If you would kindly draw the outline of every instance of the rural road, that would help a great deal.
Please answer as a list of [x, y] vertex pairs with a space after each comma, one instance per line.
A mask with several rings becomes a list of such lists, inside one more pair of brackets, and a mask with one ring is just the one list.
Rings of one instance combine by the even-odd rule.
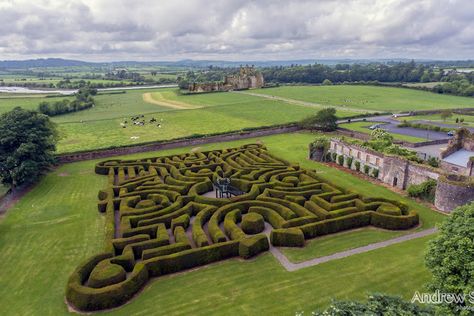
[[[374, 122], [382, 123], [381, 128], [389, 132], [404, 135], [416, 137], [423, 138], [430, 140], [435, 140], [448, 139], [450, 138], [446, 133], [442, 132], [430, 131], [408, 127], [401, 128], [397, 126], [401, 121], [396, 120], [389, 115], [384, 115], [380, 116], [369, 117], [365, 118], [366, 122]], [[351, 122], [359, 122], [365, 120], [362, 118], [355, 119], [351, 119]], [[346, 123], [349, 121], [346, 119], [338, 121], [338, 124]], [[369, 128], [367, 131], [370, 132]], [[370, 125], [370, 123], [367, 124]]]

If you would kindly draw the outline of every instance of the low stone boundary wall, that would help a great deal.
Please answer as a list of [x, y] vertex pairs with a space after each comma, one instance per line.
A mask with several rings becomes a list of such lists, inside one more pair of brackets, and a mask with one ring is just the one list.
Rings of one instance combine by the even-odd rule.
[[269, 128], [264, 128], [256, 130], [230, 133], [206, 137], [187, 139], [182, 139], [167, 141], [160, 141], [140, 145], [140, 144], [109, 149], [100, 149], [91, 151], [63, 154], [57, 155], [57, 161], [62, 164], [86, 160], [89, 160], [114, 156], [126, 155], [136, 153], [160, 150], [199, 145], [217, 142], [223, 142], [258, 137], [295, 132], [301, 129], [300, 127], [292, 125], [292, 126], [275, 127]]
[[342, 135], [345, 136], [359, 139], [366, 140], [370, 140], [370, 138], [371, 138], [369, 134], [359, 132], [339, 127], [338, 127], [336, 131], [337, 133]]
[[444, 139], [434, 140], [429, 141], [414, 143], [404, 142], [403, 144], [405, 147], [409, 147], [414, 148], [426, 146], [431, 145], [446, 144], [449, 142], [449, 138]]

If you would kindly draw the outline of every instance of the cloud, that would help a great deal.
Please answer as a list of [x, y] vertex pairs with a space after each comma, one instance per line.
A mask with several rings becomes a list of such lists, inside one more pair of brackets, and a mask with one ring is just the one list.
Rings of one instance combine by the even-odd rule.
[[396, 57], [458, 59], [474, 58], [474, 0], [321, 0], [317, 1], [295, 0], [233, 0], [167, 0], [155, 1], [137, 0], [132, 2], [124, 0], [72, 0], [68, 1], [50, 0], [0, 0], [0, 19], [2, 26], [0, 37], [0, 59], [43, 57], [64, 57], [88, 60], [175, 60], [184, 58], [236, 60], [318, 58], [392, 58]]

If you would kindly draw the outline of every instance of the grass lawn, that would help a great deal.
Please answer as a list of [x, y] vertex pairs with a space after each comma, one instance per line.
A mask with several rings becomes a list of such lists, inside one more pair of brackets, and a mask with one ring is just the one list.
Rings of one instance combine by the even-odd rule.
[[[137, 298], [128, 304], [109, 313], [121, 315], [134, 315], [157, 314], [161, 315], [194, 314], [200, 315], [221, 314], [247, 315], [262, 314], [293, 315], [298, 311], [306, 311], [307, 315], [313, 310], [326, 306], [333, 297], [341, 299], [362, 299], [367, 292], [386, 292], [410, 298], [415, 290], [421, 290], [430, 277], [423, 263], [424, 250], [430, 237], [426, 237], [289, 273], [268, 253], [249, 261], [234, 259], [191, 271], [157, 279], [151, 282]], [[47, 176], [0, 220], [0, 251], [2, 255], [0, 262], [0, 303], [3, 315], [63, 315], [68, 313], [64, 301], [64, 292], [67, 279], [78, 263], [102, 249], [104, 240], [104, 217], [97, 212], [97, 192], [106, 185], [107, 177], [97, 175], [93, 172], [95, 161], [85, 161], [61, 166]], [[320, 175], [340, 185], [357, 189], [362, 194], [403, 200], [419, 212], [423, 228], [431, 227], [442, 220], [444, 216], [386, 189], [340, 171], [306, 159], [308, 144], [316, 135], [297, 133], [260, 138], [272, 153], [293, 162], [298, 162], [303, 167], [319, 171]], [[326, 241], [318, 240], [322, 252], [329, 253], [354, 247], [359, 244], [357, 232], [349, 232], [350, 238], [344, 238], [342, 234]], [[129, 159], [186, 152], [191, 148], [180, 148], [171, 150], [130, 155]], [[202, 146], [202, 150], [235, 146], [256, 141], [252, 139]], [[321, 256], [314, 248], [309, 256]], [[362, 239], [367, 239], [365, 230], [360, 232]]]
[[304, 248], [299, 248], [281, 247], [280, 249], [287, 257], [290, 261], [296, 263], [315, 258], [318, 258], [338, 252], [364, 246], [403, 235], [409, 232], [391, 231], [368, 227], [339, 233], [332, 235], [323, 236], [309, 241], [306, 244]]
[[[367, 134], [370, 134], [371, 130], [367, 127], [369, 127], [380, 122], [370, 122], [358, 121], [360, 122], [356, 122], [339, 124], [340, 127], [359, 132]], [[414, 143], [426, 141], [426, 139], [424, 138], [417, 137], [406, 135], [395, 133], [390, 133], [394, 138], [396, 140], [409, 142]]]
[[332, 86], [286, 86], [275, 88], [261, 89], [253, 91], [257, 93], [271, 95], [288, 98], [330, 106], [341, 107], [348, 110], [352, 108], [383, 112], [389, 112], [454, 108], [474, 107], [474, 98], [445, 95], [437, 94], [430, 92], [401, 88], [358, 85], [336, 85]]
[[[438, 114], [428, 115], [423, 115], [409, 116], [397, 118], [401, 121], [405, 120], [408, 121], [416, 121], [423, 120], [430, 121], [438, 123], [447, 124], [457, 125], [461, 127], [464, 126], [470, 127], [474, 127], [474, 116], [472, 115], [464, 115], [453, 113], [453, 115], [445, 120]], [[456, 118], [460, 119], [464, 119], [464, 120], [463, 124], [456, 123]]]

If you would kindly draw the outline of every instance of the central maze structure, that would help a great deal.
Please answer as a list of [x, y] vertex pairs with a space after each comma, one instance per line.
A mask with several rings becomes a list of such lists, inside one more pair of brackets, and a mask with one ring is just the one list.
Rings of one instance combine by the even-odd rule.
[[[322, 180], [315, 171], [303, 169], [269, 153], [263, 145], [251, 144], [241, 147], [136, 160], [109, 160], [96, 164], [95, 172], [108, 177], [108, 187], [99, 192], [98, 210], [106, 216], [106, 243], [104, 252], [92, 257], [78, 266], [69, 279], [66, 292], [67, 302], [77, 310], [90, 311], [111, 308], [125, 303], [144, 287], [150, 279], [234, 257], [247, 259], [267, 250], [272, 246], [302, 247], [307, 239], [369, 225], [391, 230], [408, 229], [418, 224], [418, 214], [401, 202], [377, 198], [365, 198], [355, 191], [344, 189], [342, 183], [331, 183]], [[245, 194], [229, 198], [213, 198], [214, 182], [223, 177], [231, 179], [231, 184]]]

